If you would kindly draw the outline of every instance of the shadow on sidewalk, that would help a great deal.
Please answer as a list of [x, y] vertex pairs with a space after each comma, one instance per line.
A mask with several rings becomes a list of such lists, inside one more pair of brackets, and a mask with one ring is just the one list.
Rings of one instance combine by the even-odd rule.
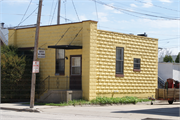
[[125, 111], [115, 111], [111, 113], [133, 113], [148, 114], [159, 115], [168, 116], [172, 116], [179, 117], [179, 107], [175, 107], [173, 108], [164, 108], [150, 109], [139, 110]]

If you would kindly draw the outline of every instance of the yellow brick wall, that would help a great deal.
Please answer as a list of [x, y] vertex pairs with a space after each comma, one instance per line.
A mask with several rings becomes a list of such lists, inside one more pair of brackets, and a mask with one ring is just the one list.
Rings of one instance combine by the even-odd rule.
[[[97, 72], [96, 77], [97, 78], [96, 85], [96, 92], [97, 96], [106, 96], [111, 97], [114, 93], [114, 97], [131, 96], [143, 97], [144, 98], [150, 96], [155, 96], [155, 88], [157, 88], [157, 80], [158, 74], [157, 76], [158, 64], [158, 40], [156, 39], [139, 36], [124, 34], [119, 33], [100, 30], [98, 30], [97, 41], [97, 63], [96, 61], [97, 66], [96, 71]], [[115, 77], [116, 59], [116, 47], [124, 47], [124, 77]], [[134, 72], [133, 69], [133, 58], [140, 58], [141, 60], [141, 71], [139, 72]], [[116, 91], [116, 93], [113, 92]]]
[[96, 51], [97, 31], [97, 22], [93, 21], [88, 22], [88, 21], [84, 22], [83, 23], [83, 41], [82, 58], [82, 80], [83, 98], [84, 98], [88, 100], [92, 99], [96, 97]]
[[[39, 47], [45, 50], [45, 58], [38, 58], [38, 59], [40, 62], [40, 72], [41, 80], [43, 80], [49, 76], [55, 76], [56, 54], [55, 49], [51, 48], [48, 48], [48, 46], [54, 45], [58, 42], [57, 46], [58, 45], [69, 45], [70, 42], [74, 39], [74, 40], [71, 45], [77, 45], [82, 46], [82, 30], [76, 38], [75, 37], [78, 32], [82, 29], [82, 22], [79, 23], [67, 24], [62, 25], [46, 26], [40, 27], [39, 40], [38, 48]], [[9, 32], [9, 45], [13, 45], [17, 46], [21, 48], [21, 47], [25, 48], [26, 47], [34, 47], [35, 35], [35, 29], [37, 28], [26, 28], [22, 29], [16, 29], [18, 30], [10, 29]], [[57, 77], [65, 77], [70, 75], [69, 68], [70, 70], [70, 55], [82, 55], [82, 49], [77, 49], [79, 50], [65, 50], [65, 56], [69, 57], [68, 58], [68, 60], [65, 60], [65, 75], [61, 76], [58, 75]], [[58, 87], [54, 84], [58, 84], [57, 83], [55, 79], [57, 78], [51, 78], [52, 81], [51, 84], [50, 88], [55, 89], [62, 89], [65, 87], [60, 86], [57, 88]], [[47, 87], [48, 80], [46, 80], [46, 81], [46, 89], [48, 86]], [[60, 41], [60, 39], [63, 34], [64, 34], [64, 36]], [[67, 31], [68, 27], [70, 29]], [[61, 83], [62, 85], [65, 83]], [[63, 33], [67, 32], [66, 33], [66, 34]]]
[[[106, 31], [101, 30], [97, 30], [97, 22], [93, 21], [82, 21], [84, 22], [69, 24], [51, 26], [41, 27], [40, 26], [39, 46], [41, 49], [45, 49], [46, 58], [39, 58], [40, 64], [40, 73], [42, 80], [49, 76], [55, 76], [55, 49], [48, 48], [48, 46], [56, 44], [59, 40], [61, 41], [56, 45], [68, 45], [74, 38], [81, 28], [83, 28], [82, 30], [72, 44], [73, 45], [79, 45], [84, 47], [82, 49], [74, 50], [65, 50], [65, 54], [68, 58], [68, 60], [65, 60], [65, 73], [64, 77], [70, 75], [70, 55], [82, 55], [82, 84], [83, 98], [90, 100], [98, 96], [106, 96], [111, 97], [114, 91], [119, 91], [113, 95], [115, 97], [130, 96], [145, 97], [155, 95], [155, 88], [157, 87], [157, 83], [158, 49], [158, 43], [157, 39], [124, 34]], [[35, 28], [27, 28], [25, 29], [9, 30], [9, 45], [15, 45], [19, 47], [34, 47], [35, 32]], [[124, 47], [124, 77], [115, 77], [116, 50], [116, 47]], [[133, 58], [137, 58], [141, 58], [141, 72], [133, 72]], [[60, 40], [60, 37], [67, 31], [63, 39]], [[66, 30], [70, 27], [69, 31]]]

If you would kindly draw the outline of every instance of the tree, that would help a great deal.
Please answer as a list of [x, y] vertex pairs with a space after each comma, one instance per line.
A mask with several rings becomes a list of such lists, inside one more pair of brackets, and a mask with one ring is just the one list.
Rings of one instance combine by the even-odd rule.
[[180, 51], [176, 58], [175, 62], [178, 63], [179, 63], [179, 61]]
[[165, 55], [164, 59], [162, 60], [165, 62], [173, 62], [173, 60], [171, 56], [172, 55]]
[[18, 83], [21, 79], [25, 70], [26, 63], [25, 58], [24, 56], [19, 57], [17, 53], [18, 53], [18, 51], [17, 47], [11, 46], [2, 46], [1, 49], [1, 76], [2, 94], [2, 98], [4, 97], [6, 99], [12, 99], [16, 92]]

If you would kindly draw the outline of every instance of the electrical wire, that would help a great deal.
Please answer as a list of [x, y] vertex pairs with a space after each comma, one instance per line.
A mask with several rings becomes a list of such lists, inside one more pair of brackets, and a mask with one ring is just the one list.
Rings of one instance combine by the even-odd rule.
[[[31, 14], [22, 21], [20, 22], [16, 28], [17, 29], [21, 23], [22, 23], [26, 20], [36, 11], [38, 7], [31, 13]], [[8, 38], [10, 39], [15, 32]]]
[[[141, 10], [139, 11], [144, 11], [150, 13], [157, 14], [158, 15], [162, 15], [163, 13], [154, 12], [145, 10], [143, 9], [144, 10], [140, 9], [138, 8], [140, 7], [134, 9], [136, 9]], [[116, 2], [112, 0], [110, 0], [109, 1], [117, 3], [115, 4], [119, 4], [119, 5], [125, 7], [123, 6], [128, 6], [128, 7], [130, 6], [122, 3]], [[174, 17], [172, 16], [167, 16], [166, 14], [166, 17]], [[172, 15], [172, 14], [171, 13], [171, 15]], [[176, 18], [176, 17], [175, 16], [175, 18]], [[116, 5], [116, 6], [117, 6], [117, 5]]]
[[53, 16], [52, 17], [50, 25], [51, 25], [52, 22], [54, 17], [55, 12], [58, 2], [57, 2], [54, 8]]
[[62, 18], [68, 21], [74, 22], [73, 21], [64, 17], [60, 16]]
[[170, 10], [173, 11], [180, 12], [180, 11], [169, 8], [164, 7], [156, 5], [149, 3], [138, 0], [133, 0], [141, 3], [143, 3], [153, 5], [153, 6], [158, 7], [164, 9]]
[[[65, 15], [65, 19], [66, 17], [66, 0], [64, 0], [63, 4], [64, 2], [64, 7], [65, 11], [64, 9]], [[67, 22], [66, 18], [65, 20], [65, 24]]]
[[80, 21], [79, 17], [74, 4], [73, 0], [71, 0], [76, 13], [78, 20]]
[[[99, 20], [97, 9], [96, 0], [93, 2], [95, 2], [95, 6], [97, 18], [98, 22]], [[100, 28], [100, 23], [99, 25], [99, 30]]]
[[[31, 0], [23, 16], [21, 20], [21, 22], [22, 22], [29, 8], [31, 4], [32, 0]], [[19, 26], [19, 25], [18, 24], [18, 26]]]
[[161, 41], [165, 41], [173, 39], [177, 39], [180, 38], [180, 37], [175, 37], [177, 38], [170, 38], [158, 40]]
[[[122, 12], [127, 14], [131, 15], [133, 14], [128, 14], [131, 13], [138, 14], [151, 17], [155, 17], [160, 18], [172, 20], [180, 20], [180, 19], [171, 18], [162, 16], [160, 16], [149, 14], [139, 12], [133, 11], [126, 9], [119, 8], [112, 6], [100, 1], [101, 0], [97, 1], [96, 2], [102, 5], [104, 5], [115, 9]], [[96, 0], [92, 0], [90, 1], [94, 1]], [[136, 17], [138, 16], [132, 15]], [[127, 13], [127, 12], [128, 12], [129, 13]]]
[[51, 7], [49, 19], [49, 22], [48, 22], [50, 25], [51, 14], [54, 2], [54, 0], [53, 1]]

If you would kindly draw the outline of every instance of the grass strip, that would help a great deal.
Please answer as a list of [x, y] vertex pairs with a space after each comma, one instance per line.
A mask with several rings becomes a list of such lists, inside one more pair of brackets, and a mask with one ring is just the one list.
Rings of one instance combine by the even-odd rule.
[[[93, 104], [97, 105], [100, 104], [98, 105], [113, 104], [128, 104], [132, 103], [135, 104], [139, 102], [143, 102], [152, 101], [146, 98], [147, 99], [136, 98], [138, 97], [125, 96], [127, 97], [120, 97], [122, 98], [116, 97], [118, 98], [100, 97], [95, 97], [97, 98], [90, 101], [84, 100], [75, 100], [69, 101], [67, 104], [66, 102], [60, 103], [35, 103], [35, 105], [41, 105], [56, 106], [66, 106], [75, 105], [73, 106], [78, 105], [93, 105]], [[25, 104], [30, 104], [28, 103], [22, 103]]]

